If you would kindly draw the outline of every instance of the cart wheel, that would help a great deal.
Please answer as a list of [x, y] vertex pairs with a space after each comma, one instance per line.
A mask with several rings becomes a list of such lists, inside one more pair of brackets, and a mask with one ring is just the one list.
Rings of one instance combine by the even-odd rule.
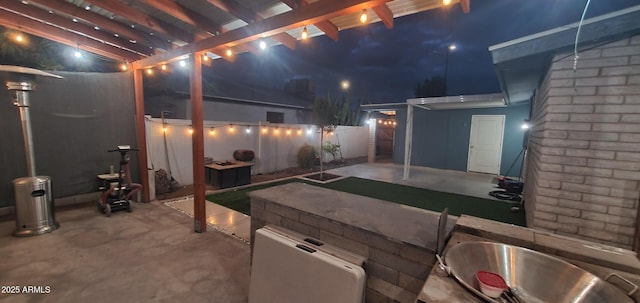
[[98, 212], [103, 213], [103, 208], [101, 203], [101, 199], [98, 199], [97, 202], [96, 206], [98, 211]]
[[104, 213], [106, 217], [110, 217], [111, 213], [111, 206], [108, 204], [106, 204], [104, 208]]

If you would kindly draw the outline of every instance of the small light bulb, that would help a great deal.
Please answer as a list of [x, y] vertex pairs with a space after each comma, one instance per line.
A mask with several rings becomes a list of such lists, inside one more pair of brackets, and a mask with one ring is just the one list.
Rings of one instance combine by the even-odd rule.
[[162, 129], [163, 133], [166, 133], [167, 131], [167, 127], [163, 127]]
[[189, 128], [188, 131], [189, 134], [193, 134], [194, 132], [195, 131], [191, 128]]
[[286, 133], [287, 135], [291, 135], [291, 129], [287, 129]]
[[451, 0], [443, 0], [443, 5], [446, 5], [444, 6], [451, 4]]
[[231, 49], [227, 49], [226, 51], [226, 55], [229, 57], [230, 57], [234, 54], [233, 53]]
[[146, 73], [149, 75], [153, 75], [153, 69], [149, 68], [150, 69], [146, 69]]
[[203, 61], [207, 62], [205, 61], [209, 61], [209, 58], [206, 54], [202, 56], [204, 57], [203, 58], [202, 57]]
[[360, 19], [361, 23], [366, 23], [368, 18], [366, 9], [364, 9], [361, 14]]
[[262, 128], [262, 133], [265, 134], [268, 132], [268, 129], [265, 127]]
[[23, 36], [20, 34], [19, 33], [16, 37], [16, 41], [19, 42], [23, 42], [24, 40]]
[[127, 71], [128, 69], [128, 65], [126, 63], [122, 63], [120, 67], [122, 71]]
[[259, 44], [259, 46], [261, 50], [265, 50], [267, 46], [265, 42], [264, 41], [260, 41]]
[[304, 40], [308, 38], [308, 31], [306, 27], [306, 25], [303, 30], [301, 35], [301, 39]]
[[209, 133], [211, 136], [215, 135], [215, 130], [213, 129], [212, 128], [209, 132]]
[[249, 127], [247, 127], [245, 131], [248, 135], [249, 134], [251, 133], [251, 128]]
[[298, 129], [297, 133], [298, 135], [302, 135], [302, 129]]
[[313, 129], [309, 128], [307, 130], [307, 135], [312, 135], [312, 130]]
[[179, 62], [179, 65], [182, 67], [186, 67], [186, 62], [183, 60]]
[[167, 67], [164, 63], [162, 66], [161, 64], [161, 69], [162, 71], [166, 71], [167, 69]]

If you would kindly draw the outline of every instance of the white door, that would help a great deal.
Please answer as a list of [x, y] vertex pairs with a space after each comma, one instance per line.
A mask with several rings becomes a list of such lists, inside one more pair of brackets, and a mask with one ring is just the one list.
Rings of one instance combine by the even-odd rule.
[[501, 153], [502, 149], [505, 119], [505, 115], [472, 115], [471, 130], [469, 146], [468, 167], [468, 171], [496, 174], [500, 172]]

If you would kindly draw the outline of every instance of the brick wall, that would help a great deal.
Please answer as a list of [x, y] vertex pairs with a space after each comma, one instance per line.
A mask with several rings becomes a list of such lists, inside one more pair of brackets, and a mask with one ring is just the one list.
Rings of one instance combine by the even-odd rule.
[[573, 72], [573, 57], [571, 53], [559, 54], [554, 57], [551, 67], [536, 94], [532, 110], [532, 126], [527, 163], [525, 198], [529, 226], [596, 242], [627, 248], [632, 248], [640, 190], [640, 35], [580, 52], [577, 71]]
[[254, 243], [253, 238], [256, 230], [267, 224], [278, 226], [309, 236], [364, 257], [367, 259], [365, 269], [367, 276], [365, 299], [367, 303], [396, 302], [414, 302], [435, 262], [435, 251], [399, 241], [353, 226], [322, 217], [268, 200], [252, 196], [251, 201], [251, 243]]

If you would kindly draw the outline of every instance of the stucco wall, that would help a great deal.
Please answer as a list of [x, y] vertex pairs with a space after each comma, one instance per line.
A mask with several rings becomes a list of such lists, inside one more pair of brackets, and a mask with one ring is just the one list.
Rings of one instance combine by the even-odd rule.
[[[495, 108], [448, 110], [435, 110], [429, 111], [418, 108], [414, 109], [413, 144], [411, 164], [421, 166], [450, 170], [467, 171], [468, 153], [472, 115], [506, 115], [500, 174], [505, 175], [513, 163], [514, 165], [507, 175], [514, 176], [519, 176], [522, 157], [515, 161], [523, 146], [524, 132], [521, 128], [523, 121], [529, 117], [529, 103], [515, 106]], [[396, 111], [397, 124], [394, 139], [394, 149], [393, 158], [395, 163], [403, 163], [404, 159], [406, 116], [406, 110]]]
[[[233, 160], [233, 152], [238, 149], [246, 149], [253, 150], [256, 156], [252, 170], [253, 174], [271, 172], [297, 166], [296, 154], [299, 148], [305, 144], [313, 145], [319, 152], [320, 136], [315, 127], [311, 125], [291, 124], [273, 124], [266, 126], [268, 132], [263, 134], [263, 127], [254, 124], [250, 127], [251, 133], [246, 133], [247, 125], [242, 125], [237, 121], [211, 121], [203, 121], [206, 127], [204, 140], [206, 157], [212, 157], [214, 161]], [[172, 172], [173, 177], [183, 185], [193, 184], [192, 147], [192, 139], [188, 131], [191, 120], [166, 119], [167, 131], [163, 135], [162, 128], [162, 119], [151, 118], [146, 121], [149, 154], [149, 158], [154, 170], [164, 169]], [[340, 145], [341, 154], [337, 157], [349, 158], [362, 157], [367, 156], [368, 146], [368, 127], [346, 126], [339, 126], [331, 135], [325, 134], [324, 141]], [[332, 160], [331, 155], [325, 155], [324, 159], [328, 161]], [[228, 127], [234, 125], [233, 131]], [[214, 129], [208, 126], [216, 126]], [[212, 135], [211, 130], [215, 130]]]
[[551, 67], [537, 93], [532, 116], [532, 127], [525, 185], [525, 196], [528, 224], [533, 227], [588, 240], [628, 248], [632, 247], [638, 206], [640, 169], [640, 35], [581, 52], [577, 68], [574, 74], [572, 54], [559, 54], [555, 56]]
[[[231, 121], [256, 123], [259, 121], [266, 122], [267, 112], [274, 112], [283, 113], [284, 119], [284, 123], [291, 124], [298, 124], [311, 123], [310, 109], [299, 109], [274, 106], [225, 102], [214, 100], [203, 100], [203, 116], [205, 120], [218, 121]], [[155, 117], [159, 117], [162, 110], [170, 109], [173, 112], [170, 118], [179, 119], [191, 119], [191, 113], [190, 100], [182, 97], [166, 96], [148, 98], [145, 102], [145, 114]]]
[[[52, 193], [55, 198], [79, 195], [98, 191], [99, 183], [95, 175], [108, 172], [110, 165], [118, 166], [119, 154], [106, 152], [118, 145], [129, 144], [136, 147], [135, 110], [132, 73], [97, 73], [53, 72], [65, 78], [61, 79], [37, 77], [35, 84], [36, 88], [30, 95], [30, 112], [33, 137], [36, 173], [40, 175], [50, 176], [52, 180]], [[25, 154], [18, 108], [11, 103], [15, 95], [5, 88], [0, 90], [0, 129], [3, 138], [0, 147], [0, 207], [14, 205], [14, 191], [12, 180], [27, 175]], [[132, 152], [130, 166], [134, 181], [139, 181], [139, 168], [136, 154]], [[6, 83], [6, 73], [0, 73], [0, 83]]]

